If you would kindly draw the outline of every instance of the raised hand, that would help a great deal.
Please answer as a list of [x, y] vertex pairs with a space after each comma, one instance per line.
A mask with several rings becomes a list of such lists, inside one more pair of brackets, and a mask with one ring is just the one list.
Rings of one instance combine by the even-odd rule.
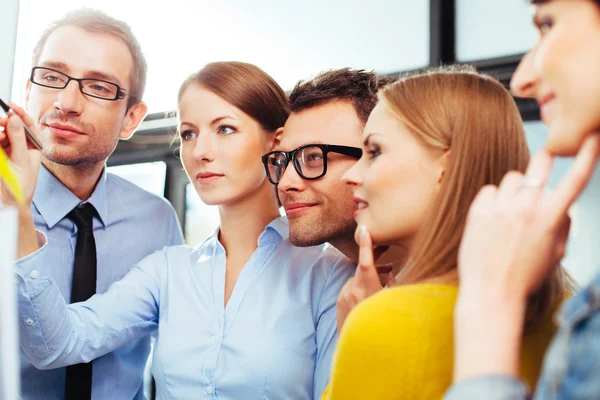
[[[37, 178], [41, 162], [41, 153], [32, 145], [27, 141], [23, 127], [23, 122], [35, 135], [38, 132], [34, 122], [21, 108], [10, 102], [9, 104], [15, 114], [5, 118], [0, 118], [0, 126], [5, 129], [0, 131], [0, 145], [9, 158], [13, 170], [23, 189], [23, 193], [25, 198], [26, 208], [30, 206], [37, 182]], [[15, 205], [15, 201], [10, 193], [0, 179], [0, 201], [6, 205]]]
[[596, 134], [586, 139], [573, 164], [556, 189], [547, 192], [543, 189], [552, 168], [552, 157], [547, 151], [541, 151], [532, 158], [525, 176], [515, 172], [507, 174], [498, 188], [489, 186], [482, 189], [471, 206], [459, 252], [459, 269], [460, 289], [455, 314], [455, 381], [483, 375], [501, 375], [518, 376], [520, 347], [528, 295], [538, 288], [551, 270], [555, 268], [564, 254], [570, 223], [567, 211], [584, 189], [592, 175], [600, 155], [600, 135]]
[[[374, 261], [373, 246], [371, 237], [365, 226], [359, 227], [359, 258], [355, 276], [348, 280], [340, 292], [336, 305], [338, 332], [341, 332], [341, 329], [349, 313], [357, 304], [379, 291], [383, 288], [380, 280], [379, 273]], [[395, 286], [396, 282], [392, 276], [388, 274], [387, 287]]]
[[583, 145], [572, 166], [554, 190], [544, 191], [544, 186], [552, 169], [552, 157], [545, 151], [538, 152], [532, 159], [525, 176], [517, 172], [511, 172], [505, 176], [499, 188], [488, 186], [482, 189], [471, 206], [459, 254], [459, 267], [461, 292], [483, 290], [520, 296], [522, 300], [539, 286], [549, 272], [563, 258], [570, 225], [568, 210], [586, 186], [594, 171], [600, 152], [600, 135], [592, 135]]

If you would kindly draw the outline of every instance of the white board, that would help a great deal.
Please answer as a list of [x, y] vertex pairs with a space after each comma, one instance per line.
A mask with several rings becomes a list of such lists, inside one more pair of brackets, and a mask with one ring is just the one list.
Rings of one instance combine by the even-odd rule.
[[16, 289], [16, 280], [12, 270], [16, 254], [18, 229], [18, 214], [15, 207], [0, 208], [0, 399], [16, 399], [20, 398], [19, 365], [18, 353], [19, 347], [18, 336]]

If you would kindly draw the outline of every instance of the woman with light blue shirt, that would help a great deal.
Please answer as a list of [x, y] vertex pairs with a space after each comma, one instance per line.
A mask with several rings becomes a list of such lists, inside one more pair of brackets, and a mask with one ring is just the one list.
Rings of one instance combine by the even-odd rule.
[[[103, 294], [95, 295], [86, 302], [67, 305], [53, 280], [35, 270], [53, 242], [44, 243], [39, 250], [20, 260], [16, 268], [21, 320], [21, 346], [36, 367], [46, 369], [87, 362], [158, 330], [152, 365], [159, 399], [318, 399], [327, 383], [333, 349], [337, 340], [335, 306], [340, 288], [354, 272], [353, 264], [330, 245], [296, 249], [288, 240], [288, 224], [285, 217], [280, 217], [275, 191], [266, 178], [260, 157], [277, 145], [289, 112], [286, 95], [271, 77], [255, 66], [237, 62], [210, 63], [186, 80], [180, 89], [178, 108], [182, 164], [204, 204], [219, 205], [220, 227], [196, 249], [185, 246], [168, 247], [145, 258]], [[153, 235], [152, 231], [138, 235]]]

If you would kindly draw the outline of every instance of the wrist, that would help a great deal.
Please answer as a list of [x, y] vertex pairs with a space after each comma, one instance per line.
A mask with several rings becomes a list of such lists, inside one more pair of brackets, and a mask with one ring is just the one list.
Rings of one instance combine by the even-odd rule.
[[18, 253], [17, 257], [20, 259], [34, 252], [39, 249], [39, 243], [35, 228], [34, 219], [30, 207], [22, 206], [19, 209], [19, 238]]
[[503, 375], [518, 376], [520, 360], [520, 350], [523, 328], [523, 323], [527, 306], [526, 297], [515, 293], [487, 291], [483, 288], [479, 291], [461, 291], [458, 298], [454, 316], [456, 350], [455, 379], [460, 380], [475, 376], [499, 374]]

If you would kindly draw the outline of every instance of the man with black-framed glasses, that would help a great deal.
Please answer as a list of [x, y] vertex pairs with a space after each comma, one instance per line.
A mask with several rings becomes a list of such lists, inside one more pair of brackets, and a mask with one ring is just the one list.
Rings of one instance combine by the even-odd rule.
[[[59, 357], [48, 362], [43, 360], [47, 338], [54, 334], [54, 330], [40, 332], [38, 316], [34, 311], [35, 303], [45, 301], [38, 292], [49, 285], [71, 303], [85, 301], [96, 293], [104, 293], [112, 283], [121, 279], [131, 267], [146, 256], [166, 246], [182, 244], [183, 238], [174, 210], [166, 201], [106, 171], [105, 164], [120, 139], [129, 139], [148, 111], [142, 100], [146, 79], [147, 66], [138, 42], [128, 25], [99, 11], [83, 9], [71, 13], [47, 27], [34, 50], [32, 71], [27, 83], [26, 106], [28, 117], [19, 107], [13, 107], [43, 144], [41, 155], [35, 150], [26, 151], [23, 139], [19, 147], [18, 136], [23, 133], [14, 116], [3, 121], [7, 134], [0, 133], [0, 145], [7, 150], [23, 185], [28, 207], [20, 209], [20, 232], [19, 257], [15, 269], [20, 314], [22, 399], [144, 399], [144, 370], [150, 350], [150, 337], [139, 340], [85, 364], [67, 366]], [[79, 353], [86, 360], [85, 349], [63, 348], [63, 354]], [[0, 201], [6, 205], [15, 202], [4, 192], [0, 192]], [[57, 328], [66, 321], [58, 314], [54, 322]]]
[[[377, 91], [391, 80], [361, 70], [341, 69], [321, 73], [311, 80], [299, 82], [290, 95], [291, 113], [285, 125], [281, 141], [275, 150], [264, 155], [262, 159], [269, 181], [277, 187], [278, 195], [289, 221], [291, 243], [297, 246], [313, 246], [328, 242], [354, 261], [358, 260], [359, 247], [355, 240], [356, 223], [353, 216], [357, 208], [351, 188], [342, 182], [342, 176], [362, 155], [362, 132], [369, 115], [377, 103]], [[381, 289], [383, 285], [392, 284], [395, 275], [405, 262], [406, 254], [403, 249], [393, 246], [388, 249], [381, 246], [374, 250], [379, 264], [387, 264], [386, 268], [379, 268], [375, 274], [357, 276], [347, 282], [337, 303], [338, 332], [349, 312], [366, 295], [361, 286], [369, 286], [373, 291]]]
[[288, 217], [290, 228], [290, 241], [297, 246], [311, 246], [329, 242], [351, 259], [356, 260], [358, 256], [358, 246], [354, 239], [356, 225], [353, 214], [357, 207], [353, 200], [352, 190], [342, 182], [342, 175], [362, 156], [361, 139], [362, 131], [370, 113], [377, 103], [377, 90], [391, 80], [363, 70], [342, 69], [323, 72], [309, 81], [300, 81], [290, 94], [291, 113], [285, 125], [281, 141], [275, 151], [262, 156], [268, 178], [277, 188], [279, 197]]

